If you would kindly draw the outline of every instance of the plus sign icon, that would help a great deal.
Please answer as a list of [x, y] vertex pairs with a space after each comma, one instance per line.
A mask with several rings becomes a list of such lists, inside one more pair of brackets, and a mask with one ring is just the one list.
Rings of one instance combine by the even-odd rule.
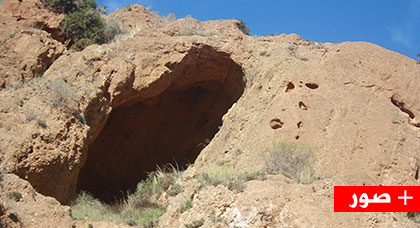
[[334, 186], [334, 212], [416, 212], [420, 211], [420, 186]]

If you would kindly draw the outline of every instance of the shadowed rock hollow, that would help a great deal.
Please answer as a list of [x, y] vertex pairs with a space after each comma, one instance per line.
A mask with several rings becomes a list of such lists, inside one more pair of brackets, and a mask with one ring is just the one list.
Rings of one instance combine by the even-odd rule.
[[89, 149], [87, 161], [81, 171], [78, 183], [78, 189], [87, 191], [106, 201], [112, 200], [128, 190], [132, 190], [141, 179], [145, 178], [148, 172], [155, 170], [157, 166], [163, 166], [169, 163], [182, 165], [193, 163], [201, 150], [210, 142], [222, 123], [222, 117], [227, 111], [239, 98], [242, 94], [244, 89], [243, 75], [241, 67], [235, 63], [224, 53], [218, 53], [208, 47], [200, 49], [194, 49], [186, 56], [182, 62], [173, 67], [173, 71], [163, 76], [161, 80], [168, 78], [175, 78], [172, 84], [157, 96], [123, 105], [112, 112], [104, 128]]
[[[420, 83], [420, 66], [415, 60], [372, 44], [363, 42], [321, 43], [305, 40], [295, 34], [262, 37], [245, 35], [238, 28], [239, 20], [227, 20], [200, 22], [191, 18], [180, 19], [170, 24], [161, 24], [166, 20], [138, 5], [119, 10], [105, 17], [116, 19], [128, 33], [120, 40], [104, 45], [92, 45], [80, 52], [69, 52], [49, 33], [63, 16], [34, 7], [39, 0], [4, 0], [1, 16], [4, 27], [0, 32], [0, 51], [4, 57], [0, 62], [0, 113], [0, 180], [0, 223], [8, 227], [88, 227], [125, 227], [121, 225], [90, 220], [72, 221], [70, 207], [65, 206], [79, 191], [86, 190], [108, 202], [134, 188], [148, 171], [175, 161], [181, 166], [193, 162], [177, 181], [184, 189], [174, 197], [164, 191], [157, 200], [166, 210], [156, 227], [187, 227], [202, 221], [204, 227], [419, 227], [407, 213], [334, 213], [334, 186], [377, 185], [419, 186], [420, 154]], [[281, 174], [266, 175], [266, 179], [247, 181], [240, 192], [223, 185], [211, 186], [200, 183], [200, 175], [215, 167], [230, 171], [236, 176], [266, 171], [267, 151], [279, 142], [294, 143], [313, 148], [313, 171], [317, 178], [312, 183], [302, 184]], [[6, 197], [13, 192], [22, 193], [22, 199], [17, 201]], [[191, 200], [192, 208], [182, 212], [180, 204]], [[37, 30], [29, 26], [38, 21], [48, 29]]]

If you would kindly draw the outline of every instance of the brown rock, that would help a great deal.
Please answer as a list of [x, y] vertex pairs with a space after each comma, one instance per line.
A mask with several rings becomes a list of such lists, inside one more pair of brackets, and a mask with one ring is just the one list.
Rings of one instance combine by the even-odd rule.
[[2, 26], [0, 26], [0, 88], [4, 88], [11, 84], [15, 87], [19, 87], [24, 82], [35, 77], [40, 77], [57, 58], [66, 52], [66, 48], [63, 44], [56, 40], [58, 37], [54, 36], [54, 31], [58, 30], [58, 26], [65, 15], [58, 15], [49, 10], [39, 1], [30, 1], [6, 0], [2, 6], [0, 16]]
[[[52, 64], [41, 78], [29, 81], [18, 88], [11, 88], [0, 91], [0, 166], [8, 173], [13, 173], [29, 182], [37, 192], [65, 203], [74, 197], [76, 190], [89, 190], [103, 200], [109, 200], [117, 194], [134, 188], [136, 182], [157, 165], [163, 165], [174, 160], [181, 164], [195, 162], [183, 175], [182, 182], [186, 190], [181, 194], [162, 199], [167, 207], [167, 213], [161, 217], [159, 225], [164, 228], [184, 226], [202, 218], [205, 227], [214, 227], [214, 221], [226, 221], [216, 226], [263, 227], [350, 227], [381, 226], [416, 227], [403, 213], [333, 214], [333, 185], [418, 185], [420, 131], [416, 124], [420, 110], [418, 102], [420, 87], [416, 80], [420, 75], [417, 61], [368, 43], [352, 42], [336, 44], [305, 41], [295, 34], [272, 37], [253, 37], [242, 34], [235, 25], [236, 21], [199, 22], [186, 18], [156, 29], [151, 24], [149, 14], [142, 6], [133, 6], [117, 12], [113, 15], [143, 15], [137, 19], [127, 18], [126, 30], [140, 25], [148, 28], [141, 33], [135, 31], [130, 38], [100, 46], [94, 44], [81, 52], [64, 54]], [[280, 174], [270, 176], [265, 180], [247, 182], [243, 191], [232, 191], [223, 186], [200, 186], [196, 177], [211, 165], [222, 163], [238, 173], [264, 170], [267, 149], [275, 142], [295, 142], [313, 148], [315, 160], [312, 167], [319, 180], [306, 185], [300, 184]], [[197, 33], [190, 34], [182, 33], [187, 19], [200, 26]], [[179, 206], [184, 199], [191, 199], [194, 206], [191, 210], [180, 213]], [[69, 213], [54, 217], [54, 224], [69, 224]], [[23, 226], [29, 223], [32, 215], [23, 212], [18, 215]], [[18, 40], [26, 40], [27, 33], [19, 33]], [[59, 212], [66, 208], [57, 206]]]
[[44, 29], [48, 31], [58, 30], [60, 24], [66, 15], [57, 13], [52, 10], [47, 8], [41, 0], [5, 0], [1, 7], [0, 12], [1, 14], [12, 18], [20, 24], [37, 28]]

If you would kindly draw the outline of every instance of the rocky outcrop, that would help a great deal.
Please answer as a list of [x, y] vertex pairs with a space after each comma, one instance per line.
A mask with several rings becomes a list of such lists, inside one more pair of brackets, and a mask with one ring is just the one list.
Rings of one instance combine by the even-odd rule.
[[0, 187], [1, 194], [0, 195], [0, 224], [5, 227], [71, 227], [74, 223], [71, 218], [71, 212], [70, 207], [61, 205], [58, 201], [51, 197], [44, 196], [36, 192], [29, 183], [12, 174], [7, 174], [2, 176], [2, 179]]
[[[184, 192], [175, 196], [162, 195], [168, 211], [160, 219], [160, 227], [181, 227], [200, 219], [206, 227], [263, 227], [314, 226], [319, 227], [390, 226], [413, 227], [417, 226], [402, 213], [333, 214], [333, 185], [418, 185], [420, 129], [418, 125], [420, 86], [415, 80], [420, 76], [419, 66], [414, 60], [369, 43], [351, 42], [336, 44], [305, 41], [295, 34], [265, 37], [248, 36], [239, 31], [236, 20], [209, 22], [199, 22], [186, 18], [157, 28], [149, 24], [148, 12], [139, 5], [115, 12], [114, 17], [123, 20], [123, 15], [139, 14], [146, 21], [127, 19], [126, 30], [143, 23], [148, 30], [133, 32], [129, 38], [101, 46], [93, 45], [80, 52], [64, 54], [55, 61], [41, 77], [0, 92], [0, 164], [3, 170], [29, 182], [38, 193], [52, 197], [65, 204], [74, 197], [77, 190], [88, 190], [105, 200], [111, 199], [116, 193], [132, 189], [137, 181], [144, 177], [144, 172], [174, 160], [182, 164], [194, 162], [183, 175]], [[265, 170], [266, 151], [274, 143], [283, 141], [296, 143], [312, 147], [315, 159], [313, 165], [318, 180], [308, 185], [303, 185], [281, 175], [268, 175], [266, 179], [247, 182], [243, 192], [232, 191], [223, 186], [198, 188], [196, 177], [212, 164], [224, 164], [237, 173]], [[184, 26], [191, 26], [185, 20], [191, 20], [200, 27], [193, 33], [183, 33]], [[192, 209], [181, 212], [178, 205], [189, 198], [193, 205]], [[63, 214], [63, 225], [68, 224], [69, 214]], [[23, 211], [18, 216], [27, 216]]]
[[5, 0], [1, 7], [0, 12], [1, 14], [10, 18], [21, 25], [28, 26], [45, 30], [50, 31], [58, 31], [60, 23], [64, 19], [65, 15], [53, 11], [53, 10], [46, 7], [42, 0]]
[[57, 58], [66, 52], [66, 46], [57, 40], [61, 40], [58, 35], [58, 26], [65, 16], [62, 14], [55, 14], [52, 10], [45, 8], [44, 4], [36, 0], [24, 1], [6, 0], [1, 7], [0, 17], [2, 25], [0, 28], [0, 88], [5, 88], [11, 84], [15, 86], [30, 79], [41, 76]]

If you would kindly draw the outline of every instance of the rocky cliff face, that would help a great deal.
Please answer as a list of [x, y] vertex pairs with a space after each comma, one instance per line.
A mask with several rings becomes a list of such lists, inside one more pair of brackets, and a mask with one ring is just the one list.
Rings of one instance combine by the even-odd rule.
[[41, 76], [50, 65], [60, 56], [66, 52], [66, 48], [58, 34], [60, 22], [64, 19], [64, 14], [57, 14], [46, 8], [41, 1], [28, 1], [6, 0], [1, 7], [0, 15], [2, 26], [0, 26], [0, 88], [5, 88], [10, 85], [17, 86], [21, 83], [36, 77]]
[[[175, 160], [182, 165], [193, 163], [182, 176], [184, 192], [175, 196], [163, 195], [166, 211], [159, 221], [160, 227], [182, 227], [200, 219], [205, 227], [327, 227], [382, 226], [417, 227], [404, 213], [366, 213], [338, 214], [333, 212], [333, 185], [419, 185], [420, 133], [419, 115], [420, 67], [414, 60], [369, 43], [351, 42], [337, 44], [306, 41], [295, 34], [265, 37], [247, 36], [238, 29], [239, 20], [201, 22], [188, 18], [169, 23], [137, 5], [126, 8], [107, 16], [120, 22], [129, 34], [110, 44], [90, 46], [83, 51], [71, 53], [52, 34], [60, 15], [52, 14], [41, 7], [46, 16], [39, 19], [39, 14], [24, 10], [27, 4], [38, 4], [34, 1], [10, 2], [4, 2], [1, 17], [17, 30], [12, 38], [8, 29], [1, 27], [3, 56], [0, 60], [3, 89], [0, 94], [0, 166], [6, 176], [1, 188], [2, 192], [21, 191], [24, 197], [17, 202], [1, 195], [0, 221], [9, 227], [54, 227], [87, 226], [71, 220], [69, 208], [58, 203], [67, 204], [79, 190], [87, 190], [106, 201], [127, 190], [133, 189], [138, 181], [145, 177], [145, 173]], [[248, 181], [242, 192], [232, 191], [223, 186], [210, 186], [198, 191], [196, 177], [210, 166], [222, 163], [238, 173], [264, 170], [267, 150], [276, 142], [287, 142], [311, 146], [314, 154], [313, 168], [318, 180], [304, 185], [282, 175], [267, 175], [267, 179]], [[194, 205], [190, 210], [181, 212], [178, 205], [189, 198]], [[38, 21], [49, 29], [35, 30], [26, 24]], [[21, 82], [10, 87], [12, 80]]]

